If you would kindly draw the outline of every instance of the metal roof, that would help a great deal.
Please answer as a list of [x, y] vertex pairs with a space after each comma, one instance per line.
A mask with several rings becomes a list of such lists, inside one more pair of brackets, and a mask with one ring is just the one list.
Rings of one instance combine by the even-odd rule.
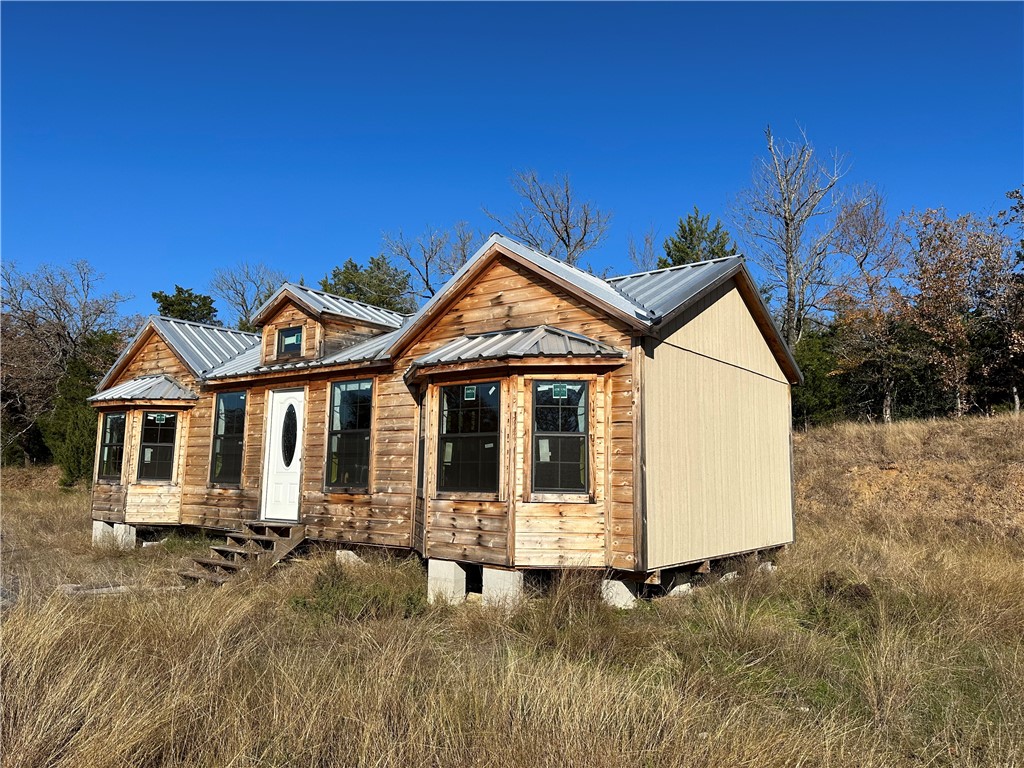
[[284, 294], [288, 295], [317, 315], [325, 313], [390, 328], [398, 328], [402, 326], [406, 316], [400, 313], [293, 283], [286, 282], [253, 314], [253, 322], [257, 324], [263, 320], [262, 316], [277, 303]]
[[246, 350], [260, 347], [261, 336], [232, 329], [153, 315], [148, 318], [136, 335], [98, 385], [98, 389], [105, 387], [120, 370], [123, 363], [133, 356], [148, 330], [153, 329], [169, 346], [195, 376], [200, 379], [210, 370], [234, 358]]
[[221, 366], [209, 372], [205, 378], [208, 380], [263, 373], [314, 368], [360, 362], [368, 362], [387, 359], [385, 352], [391, 341], [398, 334], [397, 330], [381, 334], [321, 358], [312, 360], [296, 360], [279, 364], [261, 365], [261, 351], [259, 347], [245, 352]]
[[198, 400], [198, 395], [172, 379], [168, 375], [158, 374], [131, 379], [87, 398], [91, 402], [121, 401], [130, 400]]
[[627, 352], [611, 345], [579, 334], [543, 325], [534, 327], [496, 332], [458, 338], [415, 360], [411, 368], [480, 360], [535, 357], [599, 357], [622, 358], [627, 356]]
[[683, 265], [618, 277], [610, 278], [607, 282], [622, 294], [649, 311], [653, 322], [657, 322], [673, 311], [688, 304], [699, 294], [734, 275], [743, 265], [743, 256], [732, 256], [713, 260]]

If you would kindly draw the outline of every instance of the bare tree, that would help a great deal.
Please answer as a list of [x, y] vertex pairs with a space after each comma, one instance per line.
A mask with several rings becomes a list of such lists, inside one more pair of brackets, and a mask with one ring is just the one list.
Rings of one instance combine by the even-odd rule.
[[459, 221], [450, 229], [436, 229], [428, 226], [421, 235], [413, 239], [407, 238], [401, 229], [396, 233], [382, 233], [384, 253], [390, 258], [408, 266], [414, 278], [414, 295], [424, 299], [432, 297], [452, 275], [466, 263], [478, 245], [481, 236], [464, 221]]
[[243, 261], [233, 267], [216, 269], [209, 286], [211, 293], [224, 301], [229, 308], [239, 329], [246, 331], [254, 330], [251, 321], [256, 309], [286, 280], [284, 273], [273, 269], [264, 263]]
[[882, 420], [891, 424], [896, 385], [896, 373], [905, 355], [898, 341], [898, 322], [908, 309], [908, 301], [902, 289], [906, 262], [905, 241], [898, 223], [887, 219], [885, 197], [878, 189], [868, 187], [855, 193], [855, 202], [845, 204], [839, 214], [835, 240], [836, 252], [846, 257], [851, 265], [850, 273], [828, 294], [827, 303], [835, 312], [836, 348], [839, 365], [846, 373], [870, 369], [869, 382], [882, 394]]
[[119, 344], [133, 330], [139, 318], [119, 316], [119, 307], [128, 297], [116, 292], [101, 294], [98, 288], [103, 276], [82, 259], [65, 266], [44, 265], [29, 275], [18, 271], [14, 263], [4, 263], [2, 273], [2, 322], [0, 326], [3, 354], [1, 403], [5, 430], [2, 439], [4, 449], [18, 442], [44, 416], [51, 412], [58, 398], [58, 383], [74, 358], [95, 366], [109, 365], [109, 360], [98, 358], [108, 353], [108, 345], [95, 344], [98, 334], [111, 334]]
[[522, 200], [519, 208], [506, 221], [484, 207], [484, 212], [511, 235], [531, 246], [573, 265], [577, 264], [583, 254], [597, 247], [606, 239], [612, 214], [603, 212], [591, 202], [578, 200], [567, 174], [557, 175], [551, 183], [540, 179], [535, 170], [524, 170], [516, 173], [511, 180], [512, 187]]
[[802, 129], [799, 141], [777, 142], [769, 126], [765, 132], [768, 156], [756, 161], [751, 186], [740, 193], [734, 207], [734, 218], [739, 231], [743, 233], [747, 251], [767, 274], [766, 288], [773, 293], [780, 289], [785, 293], [780, 315], [782, 333], [788, 345], [792, 348], [800, 338], [807, 318], [818, 308], [833, 281], [834, 265], [830, 258], [839, 221], [837, 214], [841, 204], [836, 188], [846, 172], [845, 159], [834, 152], [827, 164], [819, 161], [815, 150]]
[[627, 251], [630, 262], [638, 271], [650, 271], [658, 268], [659, 256], [656, 250], [656, 240], [657, 236], [654, 226], [652, 225], [643, 232], [638, 242], [631, 233], [628, 237], [627, 246]]

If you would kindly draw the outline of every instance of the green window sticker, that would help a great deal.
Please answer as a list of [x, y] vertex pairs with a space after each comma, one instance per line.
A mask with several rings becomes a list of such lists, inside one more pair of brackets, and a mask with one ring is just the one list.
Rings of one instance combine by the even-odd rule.
[[464, 387], [464, 401], [472, 401], [476, 400], [477, 389], [476, 385], [468, 385]]
[[555, 399], [565, 399], [567, 396], [567, 385], [564, 383], [557, 383], [557, 382], [553, 384], [553, 390], [552, 397]]

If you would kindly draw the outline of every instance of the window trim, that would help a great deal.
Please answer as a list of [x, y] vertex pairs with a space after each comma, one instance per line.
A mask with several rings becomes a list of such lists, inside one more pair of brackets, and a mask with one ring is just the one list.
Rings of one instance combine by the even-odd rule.
[[[124, 458], [128, 440], [128, 410], [121, 411], [108, 411], [103, 413], [100, 426], [99, 444], [97, 454], [96, 480], [101, 483], [118, 485], [123, 484], [125, 465]], [[120, 445], [121, 449], [121, 465], [117, 474], [102, 474], [103, 462], [103, 448], [119, 445], [115, 443], [108, 443], [104, 441], [108, 419], [112, 416], [121, 416], [123, 420], [123, 425]]]
[[[375, 468], [374, 453], [375, 442], [374, 429], [377, 404], [376, 400], [378, 387], [375, 376], [350, 379], [341, 379], [329, 381], [327, 385], [327, 410], [325, 422], [325, 455], [323, 475], [323, 488], [325, 493], [330, 493], [356, 495], [370, 495]], [[364, 486], [340, 485], [333, 485], [329, 483], [328, 474], [331, 458], [330, 442], [332, 434], [343, 434], [349, 432], [366, 432], [369, 438], [367, 481]], [[339, 430], [335, 431], [331, 429], [334, 392], [334, 384], [370, 382], [370, 427], [365, 430]]]
[[[300, 357], [304, 354], [305, 334], [305, 325], [295, 325], [277, 329], [276, 335], [275, 354], [275, 359]], [[299, 348], [296, 350], [284, 350], [284, 336], [291, 332], [298, 332], [300, 336], [299, 343]]]
[[[139, 446], [138, 461], [135, 474], [135, 479], [138, 484], [174, 485], [177, 473], [178, 443], [180, 435], [179, 422], [180, 411], [170, 410], [157, 410], [149, 411], [143, 410], [138, 432], [139, 440]], [[166, 445], [161, 443], [145, 443], [143, 439], [146, 417], [150, 414], [166, 414], [175, 416], [174, 438], [171, 444], [172, 454], [170, 478], [142, 478], [141, 473], [144, 465], [142, 459], [144, 450], [147, 446]]]
[[[476, 501], [503, 501], [503, 488], [506, 483], [504, 469], [506, 436], [504, 426], [504, 410], [506, 406], [506, 376], [494, 378], [475, 378], [466, 380], [448, 381], [436, 384], [436, 427], [432, 431], [435, 438], [435, 443], [432, 450], [434, 467], [432, 474], [432, 489], [424, 489], [430, 499]], [[451, 387], [480, 386], [493, 383], [498, 388], [498, 423], [496, 432], [476, 433], [451, 433], [463, 435], [495, 435], [497, 449], [497, 473], [495, 490], [445, 490], [441, 488], [441, 481], [443, 465], [441, 458], [442, 443], [444, 438], [443, 425], [444, 390]]]
[[[524, 471], [527, 476], [524, 483], [523, 501], [529, 503], [595, 503], [595, 487], [593, 445], [594, 437], [591, 428], [591, 422], [596, 394], [596, 377], [559, 375], [549, 376], [528, 376], [523, 383], [527, 399], [524, 404], [529, 414], [529, 431], [525, 441]], [[535, 490], [536, 474], [535, 439], [542, 435], [559, 436], [582, 436], [585, 465], [585, 487], [583, 491], [567, 490]], [[585, 428], [582, 433], [563, 433], [541, 432], [536, 429], [536, 413], [535, 390], [537, 384], [546, 382], [557, 383], [579, 383], [586, 386], [584, 424]]]
[[[211, 438], [208, 483], [208, 487], [214, 488], [237, 489], [242, 488], [242, 476], [244, 472], [246, 439], [248, 425], [248, 389], [219, 392], [215, 393], [211, 427]], [[245, 398], [243, 405], [243, 424], [241, 434], [241, 454], [242, 460], [239, 470], [239, 478], [237, 482], [230, 483], [214, 481], [213, 473], [217, 455], [216, 451], [218, 411], [217, 407], [222, 396], [243, 394]]]

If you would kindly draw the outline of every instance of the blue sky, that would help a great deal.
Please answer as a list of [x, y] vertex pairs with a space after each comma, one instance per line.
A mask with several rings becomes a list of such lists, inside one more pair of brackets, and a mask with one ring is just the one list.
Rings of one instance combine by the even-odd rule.
[[614, 214], [611, 236], [592, 263], [626, 272], [626, 239], [653, 224], [663, 239], [693, 204], [718, 217], [748, 180], [768, 123], [783, 137], [803, 126], [819, 150], [840, 149], [851, 161], [850, 183], [874, 181], [886, 191], [893, 211], [936, 206], [990, 213], [1024, 177], [1024, 5], [1017, 3], [810, 4], [484, 4], [2, 3], [2, 257], [24, 269], [85, 257], [106, 275], [106, 287], [135, 295], [126, 311], [151, 313], [150, 293], [180, 284], [204, 291], [214, 267], [258, 259], [313, 283], [348, 256], [362, 261], [380, 250], [381, 232], [449, 225], [463, 218], [488, 234], [493, 228], [480, 206], [506, 212], [516, 203], [507, 181], [516, 168], [570, 174], [579, 192]]

